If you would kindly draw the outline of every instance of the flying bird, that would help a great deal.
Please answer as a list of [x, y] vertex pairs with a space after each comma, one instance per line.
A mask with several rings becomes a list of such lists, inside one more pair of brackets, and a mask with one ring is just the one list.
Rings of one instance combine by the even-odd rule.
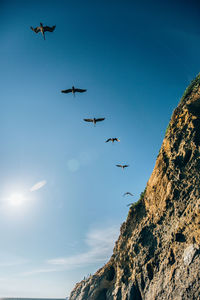
[[120, 167], [123, 169], [129, 167], [129, 165], [119, 165], [119, 164], [115, 166]]
[[95, 126], [97, 122], [100, 122], [105, 120], [105, 118], [96, 118], [98, 119], [94, 118], [92, 119], [84, 119], [85, 122], [92, 122]]
[[64, 93], [72, 93], [75, 97], [75, 93], [77, 92], [82, 93], [87, 91], [88, 90], [84, 89], [75, 88], [73, 85], [71, 89], [62, 90], [61, 92]]
[[36, 33], [41, 32], [44, 38], [45, 41], [45, 32], [47, 31], [52, 32], [54, 31], [56, 26], [55, 25], [51, 27], [47, 26], [43, 26], [42, 22], [41, 24], [40, 22], [40, 26], [39, 26], [35, 28], [34, 28], [31, 26], [30, 28]]
[[113, 143], [114, 143], [114, 141], [120, 142], [121, 141], [117, 138], [110, 138], [105, 141], [106, 143], [110, 141]]
[[129, 192], [127, 192], [122, 195], [124, 196], [128, 195], [133, 196], [133, 194]]

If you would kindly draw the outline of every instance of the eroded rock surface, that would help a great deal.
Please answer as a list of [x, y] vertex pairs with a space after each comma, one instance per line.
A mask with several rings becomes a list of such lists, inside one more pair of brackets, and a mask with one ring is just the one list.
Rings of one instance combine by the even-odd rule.
[[141, 200], [130, 208], [126, 222], [121, 226], [120, 235], [114, 249], [110, 261], [93, 275], [77, 284], [71, 294], [69, 300], [163, 300], [185, 300], [200, 299], [200, 78], [199, 74], [186, 91], [180, 103], [173, 113], [152, 174], [148, 182], [144, 195]]

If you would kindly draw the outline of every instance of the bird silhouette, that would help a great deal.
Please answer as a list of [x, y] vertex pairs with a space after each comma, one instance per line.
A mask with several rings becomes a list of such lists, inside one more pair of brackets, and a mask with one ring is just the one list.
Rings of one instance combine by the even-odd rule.
[[133, 194], [129, 192], [127, 192], [122, 195], [124, 196], [128, 195], [133, 196]]
[[129, 167], [129, 165], [119, 165], [119, 164], [115, 166], [120, 167], [123, 169]]
[[110, 141], [113, 143], [114, 143], [114, 141], [120, 142], [121, 141], [117, 138], [110, 138], [105, 141], [106, 143]]
[[90, 122], [94, 124], [94, 127], [98, 121], [99, 122], [106, 120], [104, 119], [106, 118], [94, 118], [92, 119], [84, 119], [85, 122]]
[[61, 92], [64, 93], [72, 93], [75, 97], [75, 93], [77, 92], [82, 93], [87, 91], [88, 90], [84, 89], [75, 88], [73, 85], [71, 89], [62, 90]]
[[44, 38], [45, 41], [45, 32], [47, 31], [52, 32], [54, 31], [56, 27], [55, 25], [51, 27], [47, 26], [43, 26], [42, 22], [41, 24], [40, 22], [40, 26], [36, 27], [37, 28], [29, 27], [36, 33], [41, 32]]
[[129, 165], [116, 165], [116, 167], [122, 168], [122, 170], [125, 168], [129, 167]]

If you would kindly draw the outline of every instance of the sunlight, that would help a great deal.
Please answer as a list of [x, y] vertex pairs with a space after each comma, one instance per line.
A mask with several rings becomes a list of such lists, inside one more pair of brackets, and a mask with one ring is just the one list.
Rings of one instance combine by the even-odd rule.
[[21, 193], [13, 193], [13, 195], [12, 193], [8, 199], [8, 203], [12, 206], [19, 206], [23, 205], [23, 204], [26, 200], [25, 196]]
[[41, 189], [46, 183], [45, 179], [42, 181], [38, 182], [30, 188], [28, 183], [22, 182], [18, 182], [14, 184], [15, 183], [8, 182], [8, 183], [5, 189], [0, 197], [0, 206], [8, 213], [14, 213], [18, 212], [22, 213], [26, 210], [33, 206], [34, 200], [38, 199], [38, 196], [35, 195], [31, 192]]

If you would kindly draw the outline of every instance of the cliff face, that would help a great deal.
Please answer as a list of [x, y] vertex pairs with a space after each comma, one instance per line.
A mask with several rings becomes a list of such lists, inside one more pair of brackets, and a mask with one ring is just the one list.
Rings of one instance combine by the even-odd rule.
[[70, 296], [69, 300], [141, 300], [166, 299], [170, 300], [189, 299], [200, 299], [200, 74], [187, 89], [180, 103], [173, 113], [152, 174], [148, 182], [144, 193], [140, 200], [130, 208], [127, 220], [123, 224], [110, 261], [101, 269], [88, 279], [82, 281], [76, 285]]

